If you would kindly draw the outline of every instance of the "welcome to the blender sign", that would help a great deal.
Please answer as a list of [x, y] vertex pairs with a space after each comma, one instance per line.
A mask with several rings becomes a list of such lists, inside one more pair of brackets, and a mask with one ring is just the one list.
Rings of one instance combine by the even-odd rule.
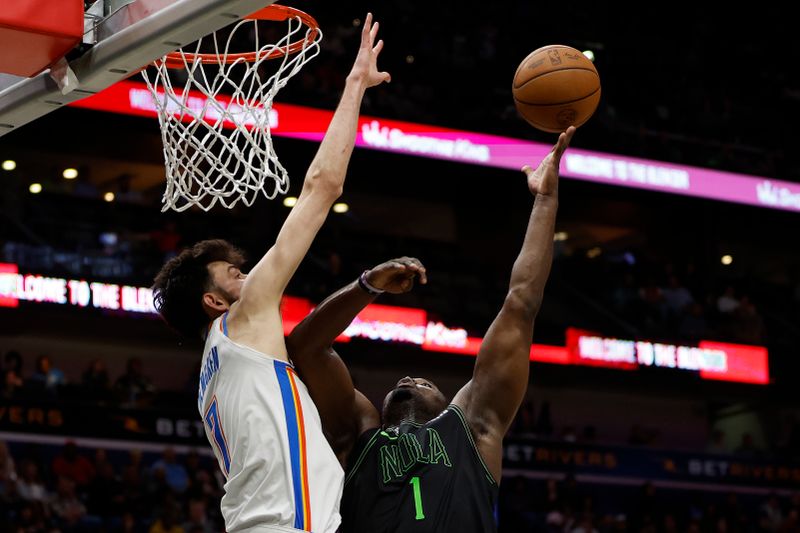
[[33, 274], [22, 274], [17, 272], [17, 264], [0, 264], [0, 306], [9, 307], [17, 307], [20, 300], [41, 303], [48, 303], [111, 310], [119, 310], [136, 313], [155, 313], [152, 292], [149, 288], [44, 276]]

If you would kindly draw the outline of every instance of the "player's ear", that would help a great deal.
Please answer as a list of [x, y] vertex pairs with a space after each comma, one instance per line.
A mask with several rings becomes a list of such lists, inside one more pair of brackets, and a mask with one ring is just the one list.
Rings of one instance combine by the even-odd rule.
[[203, 306], [212, 311], [223, 312], [229, 308], [229, 304], [219, 295], [213, 292], [207, 292], [203, 294]]

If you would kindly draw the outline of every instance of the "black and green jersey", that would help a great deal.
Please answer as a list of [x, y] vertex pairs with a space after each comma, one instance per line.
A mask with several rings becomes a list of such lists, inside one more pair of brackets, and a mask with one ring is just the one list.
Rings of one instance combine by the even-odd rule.
[[403, 423], [398, 427], [371, 430], [362, 435], [350, 457], [341, 505], [342, 533], [487, 533], [496, 531], [494, 512], [499, 488], [485, 465], [476, 447], [462, 411], [456, 405], [450, 405], [442, 414], [425, 424]]

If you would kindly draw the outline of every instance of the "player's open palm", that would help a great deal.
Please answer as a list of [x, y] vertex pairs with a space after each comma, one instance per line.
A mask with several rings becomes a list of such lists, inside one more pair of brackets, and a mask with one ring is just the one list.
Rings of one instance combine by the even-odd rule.
[[528, 164], [521, 169], [526, 174], [530, 191], [535, 195], [537, 194], [545, 196], [556, 196], [558, 188], [558, 175], [561, 158], [569, 144], [575, 131], [574, 127], [570, 126], [566, 131], [561, 133], [556, 144], [534, 171]]
[[422, 284], [427, 284], [426, 269], [417, 258], [403, 257], [388, 261], [377, 266], [368, 271], [366, 275], [368, 283], [378, 289], [394, 294], [399, 294], [408, 292], [413, 288], [415, 279], [417, 276]]
[[392, 79], [388, 72], [379, 71], [377, 65], [377, 59], [384, 45], [383, 39], [375, 42], [379, 27], [379, 22], [373, 23], [372, 13], [368, 13], [362, 29], [360, 49], [350, 75], [364, 80], [367, 87], [372, 87], [384, 82], [388, 82]]

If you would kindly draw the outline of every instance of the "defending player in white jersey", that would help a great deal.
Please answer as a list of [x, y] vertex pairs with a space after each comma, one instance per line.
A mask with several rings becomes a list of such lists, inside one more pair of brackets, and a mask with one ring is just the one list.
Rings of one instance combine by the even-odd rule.
[[368, 13], [363, 29], [360, 49], [328, 131], [306, 175], [301, 194], [283, 226], [275, 243], [247, 275], [240, 270], [244, 262], [241, 253], [224, 240], [201, 241], [168, 262], [157, 275], [154, 286], [156, 308], [170, 325], [187, 336], [202, 334], [206, 339], [201, 369], [198, 404], [208, 437], [227, 480], [221, 506], [227, 532], [297, 531], [334, 532], [340, 523], [338, 509], [343, 483], [343, 471], [323, 436], [319, 414], [306, 389], [288, 361], [279, 306], [285, 288], [307, 252], [335, 200], [341, 195], [348, 163], [354, 144], [360, 106], [366, 89], [390, 80], [388, 73], [378, 71], [376, 63], [384, 42], [375, 40], [379, 26]]

